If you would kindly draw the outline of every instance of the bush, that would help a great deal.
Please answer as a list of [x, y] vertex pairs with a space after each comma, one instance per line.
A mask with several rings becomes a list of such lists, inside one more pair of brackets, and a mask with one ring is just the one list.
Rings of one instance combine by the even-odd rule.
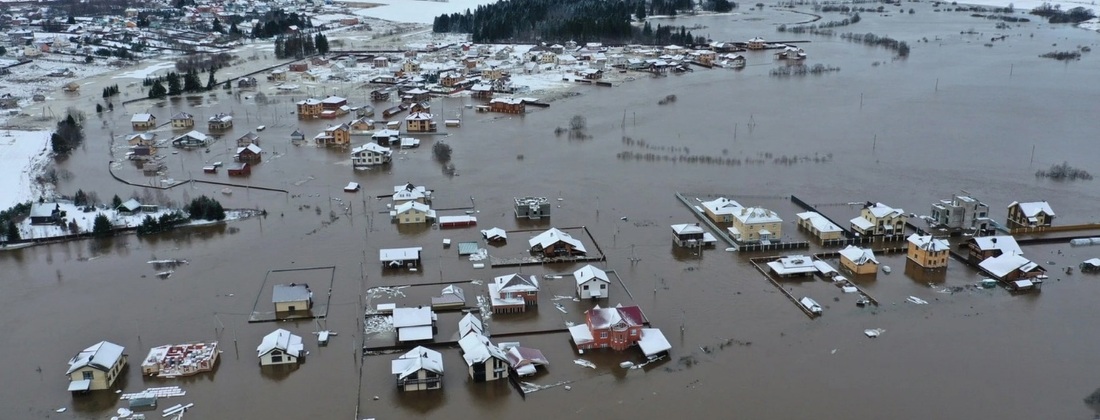
[[442, 163], [446, 163], [451, 160], [452, 150], [450, 145], [442, 142], [438, 142], [432, 147], [433, 155], [438, 162]]
[[185, 209], [189, 214], [190, 219], [195, 220], [225, 220], [225, 212], [221, 204], [216, 200], [204, 195], [200, 197], [192, 200], [190, 204]]
[[98, 213], [94, 220], [93, 225], [93, 234], [96, 236], [103, 236], [108, 235], [111, 231], [112, 227], [110, 221], [107, 216], [101, 213]]

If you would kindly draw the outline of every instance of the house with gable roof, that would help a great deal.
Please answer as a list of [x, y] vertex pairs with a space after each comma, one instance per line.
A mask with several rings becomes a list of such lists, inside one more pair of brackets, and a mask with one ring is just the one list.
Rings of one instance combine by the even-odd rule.
[[463, 336], [458, 342], [462, 350], [463, 357], [468, 366], [468, 373], [475, 382], [484, 382], [507, 378], [509, 373], [509, 365], [507, 356], [500, 348], [490, 342], [488, 338], [480, 334], [474, 333]]
[[606, 272], [592, 265], [587, 265], [573, 272], [576, 283], [576, 288], [577, 296], [582, 299], [604, 299], [609, 297], [609, 291], [610, 281]]
[[1055, 214], [1051, 207], [1046, 201], [1030, 202], [1014, 202], [1008, 205], [1008, 215], [1007, 220], [1009, 228], [1034, 227], [1050, 227]]
[[872, 203], [868, 202], [861, 210], [860, 216], [850, 220], [852, 232], [861, 236], [890, 236], [899, 235], [905, 232], [905, 227], [908, 217], [901, 208], [893, 208], [882, 203]]
[[507, 275], [495, 277], [488, 286], [492, 309], [493, 313], [508, 313], [525, 312], [528, 307], [537, 307], [538, 303], [539, 282], [535, 276], [525, 276], [521, 274], [516, 273]]
[[777, 241], [781, 238], [782, 220], [774, 211], [757, 207], [743, 207], [733, 213], [733, 225], [726, 229], [734, 240], [740, 243], [769, 243], [773, 241]]
[[124, 352], [124, 347], [107, 341], [101, 341], [81, 351], [68, 361], [69, 367], [66, 372], [70, 382], [67, 390], [74, 393], [98, 390], [103, 390], [111, 388], [117, 380], [121, 372], [127, 366], [127, 356]]
[[395, 376], [397, 388], [402, 391], [415, 391], [441, 389], [444, 370], [441, 353], [422, 346], [418, 346], [391, 362], [391, 373]]
[[878, 262], [870, 248], [864, 248], [848, 245], [847, 247], [839, 251], [841, 266], [847, 269], [851, 272], [857, 275], [868, 274], [876, 274], [878, 267]]
[[907, 239], [907, 258], [923, 268], [928, 269], [938, 269], [947, 267], [949, 256], [950, 245], [947, 240], [934, 238], [932, 235], [927, 235], [911, 234]]
[[585, 312], [585, 322], [569, 328], [570, 334], [578, 351], [601, 348], [610, 348], [617, 351], [621, 351], [637, 343], [641, 338], [641, 330], [649, 323], [639, 306], [622, 306], [603, 308], [598, 305]]
[[734, 218], [734, 214], [740, 211], [743, 207], [737, 202], [724, 197], [720, 197], [714, 200], [702, 202], [701, 205], [706, 215], [712, 222], [719, 223], [731, 223]]
[[986, 259], [1006, 254], [1023, 255], [1022, 250], [1016, 241], [1014, 237], [1007, 235], [1000, 235], [996, 236], [972, 237], [965, 241], [968, 249], [968, 260], [973, 263], [977, 264]]
[[305, 356], [304, 346], [301, 337], [293, 334], [284, 329], [278, 329], [264, 337], [261, 343], [257, 348], [257, 352], [260, 365], [263, 366], [299, 363]]
[[535, 254], [540, 254], [545, 257], [574, 256], [584, 256], [587, 252], [582, 242], [574, 238], [570, 235], [556, 228], [551, 228], [530, 239], [529, 242], [530, 251]]

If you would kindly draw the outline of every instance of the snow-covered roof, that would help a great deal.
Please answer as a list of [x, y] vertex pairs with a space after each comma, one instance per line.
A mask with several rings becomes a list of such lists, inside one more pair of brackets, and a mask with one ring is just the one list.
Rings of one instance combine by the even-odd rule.
[[652, 357], [671, 349], [671, 345], [660, 330], [656, 328], [643, 328], [640, 332], [640, 338], [637, 344], [647, 357]]
[[330, 105], [334, 105], [344, 103], [348, 100], [345, 98], [340, 97], [336, 96], [329, 96], [321, 101], [321, 103]]
[[873, 251], [869, 248], [862, 248], [850, 245], [847, 246], [847, 247], [839, 251], [840, 255], [858, 265], [863, 265], [869, 263], [878, 264], [878, 262], [874, 255]]
[[272, 301], [274, 303], [293, 302], [306, 301], [310, 300], [312, 293], [306, 284], [295, 284], [283, 285], [281, 284], [273, 286]]
[[395, 138], [399, 136], [400, 132], [396, 130], [387, 129], [383, 129], [375, 132], [372, 136], [373, 139], [384, 138]]
[[876, 218], [892, 217], [896, 217], [904, 215], [904, 211], [900, 208], [896, 209], [882, 203], [876, 203], [872, 205], [865, 208]]
[[422, 247], [409, 247], [407, 248], [380, 249], [379, 253], [381, 262], [411, 260], [420, 258], [420, 252], [422, 251]]
[[123, 355], [124, 347], [107, 341], [101, 341], [81, 351], [68, 362], [70, 366], [66, 373], [67, 375], [79, 369], [86, 367], [91, 367], [103, 371], [109, 371], [112, 367]]
[[774, 261], [768, 262], [767, 265], [780, 275], [799, 274], [811, 273], [817, 270], [812, 258], [805, 255], [793, 255], [780, 258]]
[[915, 245], [920, 249], [930, 252], [948, 251], [951, 248], [947, 240], [933, 238], [931, 235], [920, 235], [913, 233], [907, 239], [907, 241]]
[[193, 130], [174, 139], [174, 141], [186, 138], [190, 138], [201, 141], [206, 142], [210, 138], [206, 134]]
[[439, 224], [444, 225], [460, 223], [469, 223], [476, 224], [477, 220], [476, 217], [468, 215], [451, 215], [449, 216], [439, 216], [437, 220]]
[[404, 379], [423, 369], [438, 374], [443, 374], [443, 365], [441, 353], [421, 346], [417, 346], [397, 359], [391, 361], [391, 374], [398, 375], [398, 379]]
[[392, 154], [392, 150], [388, 148], [381, 146], [376, 143], [367, 143], [363, 145], [352, 149], [351, 153], [353, 156], [365, 152], [370, 152], [379, 154], [386, 155]]
[[483, 230], [481, 232], [484, 238], [489, 239], [507, 239], [507, 234], [505, 230], [497, 227], [494, 227], [489, 229]]
[[247, 146], [243, 147], [239, 147], [236, 152], [238, 155], [247, 150], [252, 153], [256, 154], [260, 154], [262, 149], [258, 146], [256, 144], [252, 143]]
[[710, 201], [702, 202], [701, 205], [715, 215], [732, 215], [744, 208], [737, 202], [724, 197], [720, 197]]
[[675, 234], [679, 235], [703, 233], [703, 229], [697, 224], [675, 224], [670, 226]]
[[579, 240], [575, 239], [570, 235], [556, 228], [550, 228], [550, 229], [534, 237], [529, 240], [529, 246], [533, 248], [533, 247], [539, 246], [542, 250], [558, 242], [564, 242], [570, 245], [580, 252], [586, 252], [584, 245]]
[[775, 223], [781, 223], [782, 221], [775, 212], [763, 208], [755, 207], [743, 207], [732, 215], [742, 223], [747, 225], [752, 224]]
[[1021, 211], [1025, 217], [1034, 217], [1041, 213], [1046, 214], [1053, 217], [1055, 214], [1052, 209], [1046, 201], [1040, 201], [1038, 202], [1013, 202], [1008, 206], [1011, 207], [1018, 205]]
[[171, 117], [172, 120], [182, 120], [193, 119], [193, 115], [185, 112], [180, 112]]
[[459, 336], [462, 337], [471, 333], [482, 334], [484, 329], [482, 321], [472, 313], [468, 313], [458, 322], [458, 328]]
[[[522, 375], [527, 374], [534, 373], [534, 367], [537, 365], [549, 365], [548, 360], [539, 349], [535, 349], [516, 346], [508, 348], [506, 355], [508, 363]], [[530, 367], [525, 373], [522, 367]]]
[[1042, 269], [1035, 263], [1020, 255], [1006, 253], [999, 256], [988, 258], [982, 261], [979, 265], [983, 270], [998, 278], [1003, 278], [1013, 271], [1018, 269], [1023, 272], [1029, 272], [1038, 268]]
[[138, 200], [131, 198], [121, 204], [118, 208], [123, 210], [132, 212], [141, 209], [141, 204]]
[[145, 123], [150, 121], [155, 118], [153, 115], [146, 113], [139, 113], [133, 115], [131, 119], [131, 123]]
[[420, 307], [402, 307], [394, 308], [392, 316], [394, 328], [399, 328], [423, 326], [431, 326], [434, 315], [430, 308], [426, 306]]
[[568, 328], [571, 336], [573, 340], [578, 346], [593, 342], [594, 340], [592, 333], [586, 324], [578, 324]]
[[640, 326], [645, 325], [648, 321], [641, 309], [637, 306], [619, 306], [608, 308], [602, 308], [598, 305], [586, 312], [586, 313], [593, 329], [606, 329], [612, 326], [620, 323], [624, 323], [629, 326]]
[[605, 271], [602, 270], [594, 266], [589, 264], [573, 272], [573, 274], [578, 285], [580, 285], [591, 280], [598, 280], [609, 283], [610, 281]]
[[399, 214], [405, 213], [413, 210], [424, 213], [428, 213], [431, 211], [430, 206], [416, 201], [407, 201], [395, 207], [395, 211]]
[[852, 225], [860, 229], [865, 230], [871, 229], [875, 226], [872, 222], [865, 218], [861, 217], [856, 217], [850, 220], [850, 222]]
[[996, 236], [976, 237], [972, 239], [981, 251], [999, 250], [1004, 254], [1012, 254], [1023, 255], [1022, 250], [1019, 246], [1014, 237], [1006, 235], [1002, 235], [1000, 236]]
[[278, 329], [264, 337], [260, 345], [257, 348], [258, 358], [276, 349], [282, 350], [283, 352], [296, 357], [300, 357], [304, 348], [301, 337], [293, 334], [284, 329]]
[[539, 291], [539, 284], [537, 279], [534, 275], [525, 277], [521, 274], [516, 273], [508, 275], [500, 276], [494, 278], [494, 283], [497, 287], [497, 291], [508, 293], [535, 292]]
[[507, 357], [499, 348], [491, 343], [487, 338], [480, 334], [469, 334], [459, 340], [458, 343], [462, 350], [464, 359], [469, 366], [485, 362], [492, 358], [497, 358], [503, 362], [507, 362]]
[[296, 105], [307, 105], [312, 106], [321, 105], [322, 101], [313, 98], [309, 98], [304, 100], [303, 100], [296, 103]]

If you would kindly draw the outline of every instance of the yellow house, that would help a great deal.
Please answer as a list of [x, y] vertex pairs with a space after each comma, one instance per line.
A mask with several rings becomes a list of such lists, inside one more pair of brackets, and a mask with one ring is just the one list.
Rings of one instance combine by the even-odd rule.
[[151, 114], [145, 113], [139, 113], [133, 115], [131, 119], [132, 127], [135, 130], [142, 130], [156, 127], [156, 117]]
[[431, 209], [428, 205], [414, 201], [408, 201], [395, 207], [392, 214], [399, 224], [425, 223], [435, 218], [435, 211]]
[[70, 380], [68, 391], [73, 392], [84, 392], [94, 390], [102, 390], [109, 389], [115, 382], [127, 363], [127, 357], [124, 353], [124, 347], [106, 341], [102, 341], [85, 349], [72, 358], [69, 362], [70, 366], [66, 373]]
[[350, 126], [346, 123], [324, 129], [326, 130], [322, 133], [319, 133], [315, 138], [316, 143], [323, 145], [336, 145], [341, 146], [350, 144]]
[[193, 115], [185, 112], [180, 112], [171, 117], [171, 125], [173, 129], [181, 129], [190, 128], [194, 127], [194, 119]]
[[878, 262], [871, 249], [865, 249], [850, 245], [840, 251], [839, 250], [841, 266], [858, 275], [867, 274], [874, 274], [877, 272]]
[[773, 211], [756, 207], [744, 207], [733, 214], [733, 225], [727, 229], [735, 241], [744, 243], [767, 242], [781, 238], [782, 219]]
[[906, 222], [908, 218], [902, 209], [896, 209], [881, 203], [868, 203], [861, 211], [860, 216], [850, 220], [852, 231], [861, 236], [884, 236], [898, 235], [904, 232]]
[[312, 293], [307, 284], [293, 284], [286, 285], [280, 284], [273, 287], [272, 301], [275, 307], [276, 314], [299, 311], [306, 311], [310, 309], [312, 305]]
[[907, 257], [920, 266], [927, 269], [946, 268], [948, 260], [950, 245], [946, 240], [933, 238], [931, 235], [924, 235], [912, 234], [907, 239], [908, 244]]
[[503, 77], [503, 70], [499, 68], [495, 67], [491, 67], [481, 70], [481, 78], [484, 80], [497, 80]]
[[1052, 219], [1056, 216], [1052, 209], [1046, 201], [1030, 202], [1025, 203], [1015, 202], [1011, 203], [1008, 207], [1008, 216], [1007, 220], [1010, 227], [1016, 228], [1021, 227], [1048, 227], [1052, 225]]
[[728, 199], [724, 197], [720, 197], [714, 200], [700, 203], [709, 219], [716, 223], [728, 223], [733, 221], [733, 215], [743, 207], [740, 204], [733, 200]]
[[824, 243], [826, 241], [843, 239], [844, 233], [842, 229], [817, 212], [805, 212], [795, 215], [798, 219], [798, 226], [808, 231]]
[[299, 118], [315, 118], [319, 116], [323, 110], [323, 105], [322, 101], [311, 98], [296, 103], [297, 107], [297, 113]]

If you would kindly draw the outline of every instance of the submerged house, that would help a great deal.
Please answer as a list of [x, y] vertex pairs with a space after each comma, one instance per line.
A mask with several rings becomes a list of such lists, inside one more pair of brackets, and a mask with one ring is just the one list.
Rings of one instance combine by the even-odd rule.
[[948, 262], [950, 245], [946, 240], [933, 238], [932, 235], [924, 235], [912, 234], [907, 239], [907, 258], [923, 268], [928, 269], [935, 269], [946, 268]]
[[[1041, 283], [1045, 275], [1045, 269], [1038, 264], [1018, 254], [1004, 254], [986, 259], [979, 263], [979, 268], [992, 277], [1005, 283], [1011, 288], [1023, 290], [1034, 287]], [[1019, 281], [1026, 281], [1029, 283], [1023, 283]]]
[[528, 306], [537, 307], [538, 303], [539, 282], [534, 275], [526, 277], [518, 273], [495, 277], [488, 286], [492, 309], [493, 313], [508, 313], [525, 312]]
[[456, 285], [448, 285], [442, 289], [440, 296], [435, 296], [431, 298], [431, 305], [432, 309], [462, 308], [466, 305], [466, 300], [464, 292], [462, 288]]
[[760, 243], [766, 244], [781, 239], [782, 220], [774, 211], [757, 207], [743, 207], [733, 213], [733, 225], [727, 228], [731, 238], [740, 243]]
[[517, 346], [507, 348], [506, 353], [507, 359], [514, 373], [519, 376], [529, 376], [535, 374], [538, 366], [549, 366], [548, 360], [540, 350]]
[[671, 225], [674, 235], [674, 242], [681, 247], [689, 247], [712, 246], [716, 245], [716, 238], [696, 223], [694, 224], [677, 224]]
[[435, 323], [438, 316], [428, 307], [404, 307], [394, 308], [392, 314], [392, 322], [397, 334], [397, 342], [408, 342], [429, 340], [433, 338], [435, 333]]
[[608, 296], [610, 281], [606, 272], [592, 265], [587, 265], [573, 272], [576, 283], [576, 292], [578, 297], [582, 299], [602, 299], [610, 297]]
[[1008, 214], [1007, 221], [1010, 228], [1033, 227], [1047, 227], [1051, 226], [1055, 213], [1046, 201], [1040, 201], [1038, 202], [1013, 202], [1008, 207]]
[[817, 266], [811, 256], [803, 255], [791, 255], [782, 257], [767, 263], [772, 272], [781, 277], [807, 276], [819, 271]]
[[208, 118], [208, 129], [212, 131], [225, 130], [232, 128], [233, 124], [233, 117], [227, 114], [222, 113], [218, 113]]
[[1017, 255], [1023, 255], [1022, 250], [1016, 241], [1014, 237], [1006, 235], [1000, 235], [998, 236], [972, 237], [967, 240], [966, 243], [968, 250], [968, 260], [973, 263], [979, 263], [986, 259], [999, 256], [1004, 254]]
[[881, 203], [867, 203], [861, 211], [861, 215], [850, 220], [852, 232], [860, 236], [892, 236], [904, 233], [905, 225], [908, 219], [903, 210], [894, 208]]
[[808, 231], [816, 237], [822, 242], [843, 239], [844, 235], [843, 229], [830, 221], [819, 213], [810, 211], [796, 214], [797, 221], [799, 227]]
[[519, 197], [514, 198], [515, 204], [514, 210], [517, 218], [540, 219], [543, 217], [549, 217], [551, 208], [549, 200], [545, 197]]
[[551, 228], [530, 239], [529, 246], [531, 253], [540, 254], [545, 257], [580, 256], [584, 256], [587, 252], [582, 242], [574, 238], [570, 235], [556, 228]]
[[569, 327], [570, 334], [578, 351], [582, 352], [586, 350], [602, 348], [610, 348], [617, 351], [621, 351], [636, 344], [649, 359], [660, 356], [670, 350], [671, 346], [660, 330], [655, 328], [646, 328], [648, 320], [638, 306], [619, 306], [611, 308], [602, 308], [598, 306], [585, 312], [585, 323]]
[[458, 343], [462, 350], [463, 357], [468, 366], [468, 373], [475, 382], [484, 382], [507, 378], [509, 373], [509, 365], [507, 357], [498, 347], [490, 342], [488, 338], [480, 334], [474, 333], [463, 336]]
[[873, 250], [869, 248], [864, 248], [848, 245], [847, 247], [839, 251], [841, 266], [858, 275], [867, 274], [876, 274], [878, 267], [878, 262], [874, 255]]
[[960, 230], [982, 232], [993, 229], [992, 221], [988, 216], [989, 206], [968, 195], [955, 195], [949, 200], [942, 200], [932, 204], [930, 225], [935, 228], [941, 228], [956, 231]]
[[716, 223], [728, 223], [733, 221], [734, 214], [740, 211], [743, 207], [738, 202], [722, 197], [713, 200], [700, 203], [705, 213], [710, 220]]
[[444, 370], [442, 356], [439, 352], [420, 346], [418, 346], [391, 362], [391, 374], [395, 375], [396, 384], [400, 391], [415, 391], [441, 389]]
[[288, 285], [274, 285], [272, 295], [272, 300], [276, 314], [284, 314], [297, 311], [307, 311], [311, 309], [312, 305], [312, 293], [307, 284], [300, 284], [292, 283]]
[[131, 119], [132, 128], [135, 130], [144, 130], [156, 127], [156, 117], [151, 114], [145, 113], [139, 113], [133, 115]]
[[301, 337], [293, 334], [284, 329], [278, 329], [264, 337], [261, 343], [257, 348], [258, 359], [261, 366], [289, 364], [297, 364], [305, 356], [304, 347]]
[[380, 146], [375, 143], [368, 143], [355, 148], [351, 151], [351, 155], [353, 168], [357, 169], [368, 168], [374, 166], [390, 163], [392, 159], [392, 150], [388, 148]]
[[406, 248], [380, 249], [379, 253], [381, 262], [384, 268], [391, 268], [414, 267], [419, 266], [422, 247], [410, 247]]
[[172, 145], [176, 147], [188, 148], [205, 147], [210, 141], [210, 137], [197, 131], [191, 131], [172, 139]]
[[458, 336], [460, 339], [470, 334], [475, 334], [484, 335], [484, 327], [482, 321], [472, 313], [468, 313], [458, 322]]
[[95, 390], [104, 390], [112, 387], [127, 364], [127, 356], [124, 352], [124, 347], [107, 341], [101, 341], [81, 351], [68, 361], [69, 367], [66, 372], [70, 382], [67, 391], [74, 392], [85, 392]]
[[185, 112], [180, 112], [171, 117], [171, 125], [173, 129], [180, 129], [193, 128], [195, 123], [193, 115]]

